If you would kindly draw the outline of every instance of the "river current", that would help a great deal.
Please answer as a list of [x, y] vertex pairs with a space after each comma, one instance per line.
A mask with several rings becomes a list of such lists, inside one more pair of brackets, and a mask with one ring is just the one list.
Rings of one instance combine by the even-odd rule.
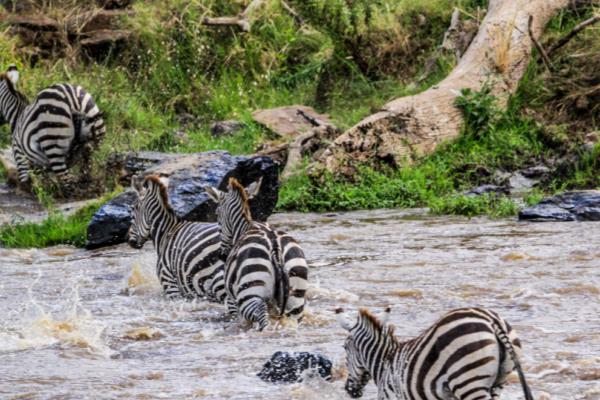
[[[305, 319], [298, 327], [286, 321], [272, 324], [265, 332], [258, 332], [223, 318], [225, 307], [202, 301], [164, 300], [154, 274], [155, 254], [150, 242], [140, 252], [123, 245], [90, 252], [67, 247], [38, 250], [0, 250], [0, 399], [344, 399], [345, 354], [342, 346], [346, 333], [336, 322], [333, 310], [340, 306], [352, 311], [362, 306], [378, 311], [391, 304], [391, 319], [401, 340], [418, 334], [449, 309], [466, 306], [483, 306], [495, 310], [515, 327], [523, 344], [525, 373], [537, 399], [600, 399], [600, 229], [596, 223], [519, 223], [515, 221], [428, 216], [423, 210], [383, 210], [332, 214], [275, 214], [269, 223], [294, 235], [303, 246], [310, 266], [309, 307]], [[262, 382], [255, 376], [265, 361], [278, 350], [315, 352], [326, 355], [334, 361], [334, 381], [328, 382], [310, 376], [301, 384], [275, 385]], [[508, 400], [524, 398], [515, 376], [501, 397]], [[375, 385], [368, 384], [364, 399], [376, 398]]]

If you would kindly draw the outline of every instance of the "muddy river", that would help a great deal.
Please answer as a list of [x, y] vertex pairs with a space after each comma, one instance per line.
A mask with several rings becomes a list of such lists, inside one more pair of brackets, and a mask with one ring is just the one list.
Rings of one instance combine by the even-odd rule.
[[[427, 216], [422, 210], [386, 210], [321, 215], [315, 214], [277, 214], [269, 222], [292, 233], [302, 243], [311, 267], [308, 315], [298, 328], [288, 323], [273, 325], [265, 332], [250, 331], [233, 321], [223, 321], [224, 307], [203, 302], [170, 301], [163, 299], [154, 274], [155, 253], [150, 243], [140, 252], [123, 245], [91, 252], [64, 247], [41, 250], [0, 250], [0, 399], [343, 399], [344, 332], [336, 323], [332, 310], [339, 305], [351, 310], [363, 305], [377, 310], [392, 304], [392, 320], [401, 339], [419, 333], [448, 309], [465, 306], [482, 306], [494, 309], [517, 329], [523, 342], [525, 371], [537, 399], [600, 399], [600, 225], [593, 223], [557, 223], [523, 224], [510, 220], [469, 219]], [[334, 380], [328, 383], [314, 377], [294, 386], [265, 384], [255, 376], [265, 361], [277, 350], [303, 350], [325, 354], [334, 361]], [[502, 399], [523, 399], [517, 380], [512, 379]], [[377, 391], [371, 383], [363, 398], [374, 399]]]

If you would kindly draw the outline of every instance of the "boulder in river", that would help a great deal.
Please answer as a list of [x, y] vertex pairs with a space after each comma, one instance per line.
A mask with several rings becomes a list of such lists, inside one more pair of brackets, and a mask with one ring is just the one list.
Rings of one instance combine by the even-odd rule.
[[132, 204], [137, 200], [137, 193], [132, 189], [120, 194], [101, 207], [92, 218], [87, 230], [87, 239], [86, 248], [91, 249], [109, 245], [121, 243], [127, 241], [127, 234], [131, 221]]
[[600, 191], [593, 190], [583, 191], [568, 192], [545, 199], [536, 205], [523, 209], [519, 214], [519, 220], [542, 221], [600, 221]]
[[305, 352], [284, 352], [278, 351], [264, 364], [263, 369], [256, 375], [264, 381], [275, 383], [295, 383], [301, 381], [305, 370], [312, 370], [321, 377], [327, 380], [331, 380], [331, 374], [332, 362], [324, 356]]
[[[278, 164], [268, 157], [233, 156], [224, 151], [210, 151], [210, 152], [186, 154], [172, 154], [153, 152], [143, 152], [127, 155], [124, 164], [124, 170], [128, 181], [133, 176], [145, 176], [153, 174], [168, 178], [168, 191], [170, 205], [180, 218], [193, 221], [216, 222], [216, 205], [206, 194], [204, 188], [211, 185], [225, 191], [229, 177], [234, 177], [245, 186], [263, 177], [259, 194], [250, 201], [252, 216], [259, 221], [265, 221], [271, 214], [277, 202], [279, 186], [278, 175]], [[94, 248], [125, 241], [131, 217], [131, 210], [127, 211], [124, 204], [119, 203], [119, 207], [112, 207], [110, 201], [105, 208], [101, 208], [88, 227], [88, 248]], [[126, 203], [130, 206], [135, 202], [135, 197], [129, 197]]]

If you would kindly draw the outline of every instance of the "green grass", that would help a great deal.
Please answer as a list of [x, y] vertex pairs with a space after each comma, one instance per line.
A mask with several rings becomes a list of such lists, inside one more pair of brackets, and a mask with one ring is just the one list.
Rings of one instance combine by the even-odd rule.
[[544, 157], [547, 150], [543, 144], [541, 130], [530, 118], [522, 117], [511, 108], [505, 112], [498, 109], [493, 98], [484, 90], [478, 93], [464, 92], [458, 103], [463, 110], [467, 122], [463, 132], [457, 140], [440, 145], [435, 153], [420, 160], [414, 165], [396, 169], [377, 169], [373, 166], [361, 166], [351, 182], [327, 173], [321, 177], [313, 178], [303, 174], [286, 181], [281, 188], [278, 207], [282, 210], [321, 211], [425, 206], [435, 213], [459, 214], [470, 216], [484, 214], [495, 216], [515, 215], [517, 208], [511, 200], [487, 196], [474, 197], [458, 195], [463, 191], [471, 187], [489, 182], [495, 170], [512, 171]]
[[7, 248], [29, 248], [34, 247], [38, 248], [51, 246], [61, 244], [66, 244], [78, 247], [82, 247], [86, 244], [87, 227], [92, 217], [100, 207], [116, 194], [116, 192], [106, 195], [101, 199], [92, 202], [78, 210], [72, 214], [67, 216], [55, 210], [50, 211], [49, 216], [39, 223], [31, 222], [19, 222], [12, 224], [7, 224], [0, 227], [0, 246]]

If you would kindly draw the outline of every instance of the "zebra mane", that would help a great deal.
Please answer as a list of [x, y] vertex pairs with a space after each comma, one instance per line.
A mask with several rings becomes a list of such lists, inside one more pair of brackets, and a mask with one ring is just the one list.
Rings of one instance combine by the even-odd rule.
[[239, 182], [236, 178], [231, 177], [229, 180], [229, 184], [233, 190], [237, 191], [242, 200], [242, 208], [243, 214], [245, 218], [248, 222], [252, 222], [252, 218], [249, 205], [249, 201], [248, 196], [245, 189]]
[[395, 335], [395, 326], [391, 325], [385, 325], [374, 315], [368, 309], [364, 308], [359, 308], [359, 315], [362, 321], [364, 321], [368, 323], [375, 329], [385, 336], [389, 336], [394, 343], [399, 344], [399, 342]]
[[145, 177], [144, 181], [147, 182], [152, 182], [158, 186], [160, 195], [163, 203], [167, 211], [171, 212], [172, 211], [173, 211], [170, 205], [168, 195], [167, 189], [163, 183], [158, 175], [149, 175]]

